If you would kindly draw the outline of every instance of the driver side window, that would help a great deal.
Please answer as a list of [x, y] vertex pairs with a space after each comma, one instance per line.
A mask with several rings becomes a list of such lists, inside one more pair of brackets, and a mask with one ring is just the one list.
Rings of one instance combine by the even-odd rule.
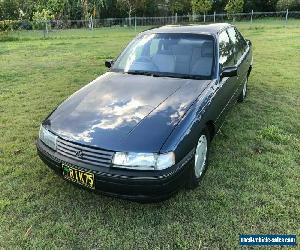
[[222, 67], [234, 66], [235, 65], [234, 54], [234, 50], [228, 34], [226, 30], [222, 32], [221, 32], [219, 36], [219, 61]]

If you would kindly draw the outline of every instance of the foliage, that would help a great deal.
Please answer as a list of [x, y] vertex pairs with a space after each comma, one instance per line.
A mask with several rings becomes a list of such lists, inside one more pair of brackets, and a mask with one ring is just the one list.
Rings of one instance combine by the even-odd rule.
[[226, 7], [227, 0], [214, 0], [213, 3], [213, 7], [212, 9], [218, 13], [223, 13], [224, 11], [225, 5]]
[[[53, 14], [55, 19], [84, 20], [88, 19], [91, 15], [95, 18], [108, 18], [127, 17], [132, 15], [141, 16], [160, 16], [173, 15], [176, 13], [180, 15], [185, 15], [193, 11], [197, 13], [206, 13], [212, 10], [218, 13], [224, 13], [226, 5], [232, 6], [229, 9], [235, 12], [242, 11], [250, 12], [251, 10], [258, 11], [275, 11], [276, 8], [280, 10], [289, 8], [291, 10], [300, 10], [300, 0], [244, 0], [244, 9], [240, 5], [241, 0], [213, 0], [0, 0], [0, 20], [27, 20], [31, 21], [35, 12], [40, 12], [44, 9], [49, 10]], [[236, 1], [239, 7], [236, 10]]]
[[118, 2], [119, 6], [127, 11], [128, 15], [129, 19], [130, 18], [132, 14], [136, 12], [137, 9], [142, 7], [143, 5], [144, 7], [145, 1], [143, 0], [118, 0]]
[[48, 30], [48, 24], [49, 20], [53, 19], [54, 17], [54, 16], [51, 11], [46, 9], [42, 9], [41, 11], [37, 11], [33, 13], [33, 27], [36, 29], [44, 29], [45, 25]]
[[192, 0], [192, 8], [194, 13], [203, 13], [205, 14], [212, 9], [213, 2], [211, 1], [213, 0]]
[[249, 12], [253, 10], [259, 12], [266, 12], [275, 11], [276, 9], [276, 4], [278, 0], [245, 0], [244, 10], [245, 12]]
[[17, 30], [19, 27], [19, 21], [7, 20], [2, 20], [4, 21], [0, 21], [0, 31], [2, 31]]
[[17, 19], [19, 18], [18, 7], [18, 2], [14, 0], [0, 0], [0, 20], [11, 19]]
[[[38, 12], [39, 13], [43, 13], [44, 11], [48, 11], [51, 16], [51, 18], [60, 19], [63, 15], [64, 10], [67, 3], [67, 1], [65, 0], [55, 0], [41, 1], [42, 0], [38, 1], [36, 8], [35, 6], [35, 11], [34, 13]], [[48, 19], [50, 18], [48, 17], [47, 17]]]
[[180, 14], [185, 14], [189, 12], [190, 12], [191, 8], [191, 1], [189, 0], [169, 0], [168, 3], [168, 5], [169, 9], [174, 16], [175, 13]]
[[42, 9], [41, 11], [36, 11], [33, 15], [33, 20], [36, 21], [48, 21], [55, 17], [54, 16], [51, 11], [46, 9]]
[[225, 10], [229, 15], [232, 14], [239, 13], [243, 11], [244, 0], [229, 0], [225, 8]]
[[298, 0], [279, 0], [277, 3], [277, 10], [287, 10], [287, 9], [291, 11], [298, 10], [300, 10], [300, 1]]

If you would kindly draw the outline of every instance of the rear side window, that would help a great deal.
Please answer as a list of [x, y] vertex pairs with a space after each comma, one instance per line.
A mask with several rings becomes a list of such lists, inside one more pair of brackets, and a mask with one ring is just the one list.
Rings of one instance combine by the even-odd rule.
[[246, 50], [246, 42], [239, 32], [233, 27], [232, 27], [228, 29], [228, 34], [232, 43], [234, 47], [234, 50], [236, 57], [237, 62], [244, 54]]
[[234, 58], [234, 54], [233, 45], [226, 31], [224, 31], [220, 33], [219, 38], [219, 61], [222, 67], [234, 66], [235, 65]]

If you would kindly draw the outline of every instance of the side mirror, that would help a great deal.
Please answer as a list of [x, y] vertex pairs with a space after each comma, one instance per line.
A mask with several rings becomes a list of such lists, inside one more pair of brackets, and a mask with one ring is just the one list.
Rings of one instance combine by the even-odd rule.
[[107, 68], [111, 68], [113, 65], [114, 61], [112, 60], [107, 60], [105, 61], [105, 65]]
[[221, 78], [226, 77], [233, 77], [238, 75], [238, 71], [237, 67], [233, 66], [231, 67], [226, 67], [222, 69]]

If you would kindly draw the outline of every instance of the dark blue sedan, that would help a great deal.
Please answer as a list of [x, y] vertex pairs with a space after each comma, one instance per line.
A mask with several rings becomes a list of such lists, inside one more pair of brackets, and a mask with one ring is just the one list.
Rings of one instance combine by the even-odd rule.
[[210, 142], [219, 129], [229, 108], [237, 101], [243, 101], [247, 94], [248, 77], [252, 68], [252, 46], [250, 41], [244, 39], [240, 32], [234, 26], [227, 24], [213, 24], [209, 25], [177, 26], [166, 26], [146, 31], [138, 35], [126, 48], [115, 61], [108, 61], [104, 64], [111, 70], [98, 78], [75, 93], [50, 114], [42, 123], [37, 144], [38, 154], [46, 164], [66, 179], [87, 188], [100, 191], [105, 194], [141, 201], [154, 201], [167, 198], [183, 186], [195, 188], [204, 176], [206, 169]]

